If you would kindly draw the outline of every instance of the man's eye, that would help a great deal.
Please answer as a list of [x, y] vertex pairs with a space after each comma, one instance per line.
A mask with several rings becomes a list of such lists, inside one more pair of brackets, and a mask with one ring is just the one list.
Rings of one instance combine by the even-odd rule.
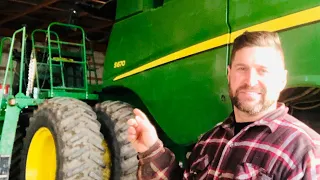
[[243, 71], [247, 70], [246, 69], [245, 67], [239, 67], [238, 70]]
[[268, 70], [264, 69], [261, 69], [260, 72], [262, 74], [268, 73]]

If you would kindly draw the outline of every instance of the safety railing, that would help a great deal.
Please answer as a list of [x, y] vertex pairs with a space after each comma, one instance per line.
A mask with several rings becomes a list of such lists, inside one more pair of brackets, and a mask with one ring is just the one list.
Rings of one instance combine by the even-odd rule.
[[[88, 94], [88, 89], [87, 70], [87, 66], [86, 49], [85, 32], [83, 28], [79, 26], [70, 24], [66, 24], [57, 22], [54, 22], [49, 25], [47, 30], [50, 35], [51, 30], [53, 26], [61, 26], [67, 28], [77, 29], [81, 31], [82, 35], [82, 39], [81, 39], [80, 43], [69, 42], [60, 40], [59, 39], [53, 40], [49, 35], [48, 38], [48, 43], [49, 59], [50, 79], [50, 95], [53, 96], [54, 90], [54, 89], [65, 90], [85, 91], [86, 94]], [[81, 61], [60, 61], [62, 64], [67, 63], [72, 63], [79, 64], [82, 66], [83, 72], [83, 78], [84, 88], [75, 88], [67, 87], [65, 86], [64, 77], [63, 71], [61, 71], [62, 81], [62, 87], [55, 87], [53, 84], [53, 71], [52, 73], [53, 63], [54, 59], [52, 55], [52, 46], [53, 44], [62, 45], [66, 45], [71, 46], [80, 47], [81, 51]]]
[[[36, 70], [35, 75], [36, 80], [37, 92], [33, 92], [39, 94], [42, 91], [48, 91], [51, 89], [46, 89], [41, 86], [40, 85], [38, 73], [38, 69], [37, 71], [38, 66], [48, 66], [49, 68], [49, 62], [44, 55], [40, 62], [39, 62], [37, 50], [38, 49], [42, 50], [43, 53], [49, 53], [49, 48], [55, 49], [58, 51], [58, 55], [60, 58], [62, 57], [61, 52], [61, 45], [59, 44], [58, 43], [56, 47], [49, 47], [48, 44], [48, 37], [52, 35], [55, 37], [55, 40], [60, 41], [58, 33], [54, 32], [55, 31], [50, 31], [42, 29], [36, 29], [32, 32], [31, 36], [32, 44], [32, 52], [36, 60], [36, 64], [35, 66]], [[44, 42], [37, 42], [40, 44], [38, 44], [36, 43], [35, 36], [41, 33], [42, 33], [45, 35], [45, 39]], [[62, 66], [62, 62], [60, 62], [61, 70], [62, 71], [63, 71]]]
[[[3, 81], [2, 84], [2, 93], [0, 93], [0, 102], [4, 101], [3, 100], [4, 94], [4, 90], [5, 86], [7, 83], [8, 74], [10, 73], [11, 78], [11, 82], [9, 84], [10, 88], [8, 94], [9, 96], [12, 95], [14, 72], [13, 63], [13, 52], [16, 40], [16, 36], [18, 33], [22, 33], [21, 48], [21, 62], [19, 78], [19, 89], [18, 94], [21, 94], [22, 92], [22, 86], [24, 75], [23, 71], [24, 73], [25, 54], [25, 47], [26, 29], [24, 26], [23, 28], [16, 30], [13, 35], [11, 39], [10, 49], [9, 52], [6, 68]], [[1, 44], [1, 54], [4, 44], [4, 42], [9, 39], [2, 39]]]

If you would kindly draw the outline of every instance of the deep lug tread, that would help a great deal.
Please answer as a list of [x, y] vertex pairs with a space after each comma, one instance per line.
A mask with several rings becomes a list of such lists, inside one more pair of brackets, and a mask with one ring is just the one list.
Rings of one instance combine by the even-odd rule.
[[[103, 136], [100, 131], [100, 123], [96, 120], [97, 116], [90, 106], [79, 100], [71, 98], [57, 97], [48, 100], [38, 107], [30, 121], [29, 129], [27, 127], [27, 136], [24, 148], [24, 160], [21, 167], [25, 168], [25, 164], [27, 155], [27, 151], [32, 137], [34, 133], [35, 129], [30, 127], [45, 126], [47, 125], [42, 123], [44, 117], [50, 126], [54, 126], [49, 131], [56, 131], [51, 133], [56, 136], [56, 147], [58, 151], [57, 155], [61, 163], [57, 166], [58, 174], [58, 179], [67, 180], [71, 179], [90, 180], [102, 179], [102, 171], [104, 167], [104, 162], [102, 162], [104, 149], [102, 146]], [[24, 173], [20, 176], [24, 179]]]
[[[130, 142], [127, 139], [127, 130], [129, 126], [127, 124], [127, 120], [134, 117], [133, 108], [129, 104], [119, 101], [106, 101], [102, 103], [95, 106], [95, 110], [103, 112], [108, 118], [103, 121], [107, 121], [111, 120], [114, 126], [113, 131], [115, 135], [114, 139], [115, 138], [120, 147], [119, 154], [121, 171], [120, 180], [132, 180], [136, 179], [137, 167], [138, 166], [137, 153], [131, 146]], [[107, 125], [111, 123], [106, 122]]]

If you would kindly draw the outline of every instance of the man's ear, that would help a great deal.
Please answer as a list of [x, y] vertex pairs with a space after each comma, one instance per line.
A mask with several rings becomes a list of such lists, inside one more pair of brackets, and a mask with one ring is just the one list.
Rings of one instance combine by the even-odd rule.
[[230, 77], [231, 65], [228, 65], [227, 70], [227, 78], [229, 84], [230, 82]]

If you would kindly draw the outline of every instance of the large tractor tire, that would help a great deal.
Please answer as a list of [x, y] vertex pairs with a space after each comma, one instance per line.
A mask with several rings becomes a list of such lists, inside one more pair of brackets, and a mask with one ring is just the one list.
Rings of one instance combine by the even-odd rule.
[[83, 102], [72, 98], [54, 98], [48, 100], [38, 107], [30, 119], [30, 124], [26, 131], [26, 136], [23, 145], [21, 160], [21, 179], [31, 180], [69, 180], [73, 179], [82, 180], [103, 180], [103, 169], [105, 166], [103, 159], [103, 154], [105, 150], [103, 146], [104, 139], [100, 131], [100, 126], [95, 113], [90, 106]]
[[136, 179], [136, 175], [138, 166], [137, 153], [133, 148], [130, 143], [127, 139], [127, 128], [128, 130], [127, 120], [134, 117], [133, 108], [128, 104], [123, 102], [117, 101], [107, 101], [96, 105], [95, 110], [97, 114], [99, 120], [102, 126], [103, 133], [107, 142], [110, 146], [111, 159], [112, 163], [111, 172], [111, 179], [119, 180], [132, 180]]

